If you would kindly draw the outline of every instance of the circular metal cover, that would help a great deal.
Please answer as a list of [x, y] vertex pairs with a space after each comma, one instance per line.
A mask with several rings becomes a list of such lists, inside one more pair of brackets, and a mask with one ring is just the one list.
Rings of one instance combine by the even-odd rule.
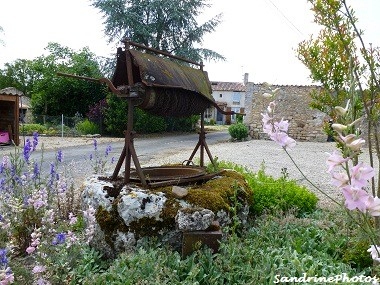
[[[142, 171], [147, 181], [162, 181], [179, 179], [188, 178], [193, 178], [201, 176], [206, 174], [206, 170], [202, 167], [186, 166], [160, 166], [156, 167], [150, 167], [142, 168]], [[140, 180], [137, 173], [134, 169], [130, 174], [130, 178], [133, 180]]]

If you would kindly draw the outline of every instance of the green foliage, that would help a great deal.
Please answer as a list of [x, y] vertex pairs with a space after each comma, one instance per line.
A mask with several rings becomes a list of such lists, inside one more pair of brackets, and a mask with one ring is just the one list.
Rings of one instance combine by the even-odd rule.
[[215, 119], [210, 119], [209, 124], [210, 125], [215, 125], [216, 123]]
[[95, 82], [70, 78], [67, 77], [57, 76], [57, 72], [61, 72], [96, 78], [102, 77], [97, 57], [86, 48], [84, 48], [78, 52], [73, 51], [67, 47], [63, 47], [56, 43], [49, 43], [47, 48], [48, 55], [39, 57], [33, 61], [33, 69], [39, 80], [35, 82], [33, 88], [32, 105], [34, 114], [40, 114], [57, 115], [64, 114], [67, 116], [73, 116], [78, 113], [82, 115], [87, 114], [89, 106], [106, 97], [107, 90], [106, 87]]
[[89, 275], [103, 273], [107, 267], [107, 262], [103, 259], [101, 254], [95, 250], [87, 246], [82, 249], [80, 258], [77, 259], [77, 263], [74, 267], [69, 274], [70, 276], [70, 280], [69, 284], [75, 285], [79, 284], [83, 284], [84, 281]]
[[228, 131], [232, 138], [240, 141], [246, 139], [248, 136], [248, 127], [241, 123], [231, 125], [228, 129]]
[[135, 111], [134, 124], [134, 128], [137, 132], [148, 133], [164, 132], [165, 131], [167, 126], [164, 118], [162, 117], [151, 115], [148, 113], [140, 109], [136, 109]]
[[[190, 131], [194, 130], [194, 126], [199, 118], [198, 114], [190, 117], [184, 118], [161, 117], [152, 115], [138, 108], [134, 108], [134, 130], [143, 133], [151, 133], [169, 131]], [[126, 128], [128, 117], [128, 106], [127, 101], [120, 98], [113, 94], [108, 94], [107, 101], [108, 106], [105, 112], [105, 124], [107, 132], [111, 135], [118, 136], [123, 136], [123, 132]]]
[[107, 103], [108, 107], [105, 111], [105, 116], [104, 121], [107, 133], [111, 135], [116, 136], [123, 137], [123, 132], [126, 128], [128, 119], [127, 115], [128, 106], [127, 101], [122, 99], [118, 97], [115, 94], [111, 93], [107, 95]]
[[370, 246], [370, 242], [367, 240], [364, 239], [360, 240], [355, 240], [350, 242], [344, 252], [342, 259], [345, 263], [349, 264], [354, 268], [359, 268], [357, 269], [362, 270], [365, 268], [372, 266], [373, 262], [373, 261], [370, 255], [367, 251]]
[[208, 49], [194, 47], [195, 43], [201, 43], [204, 35], [214, 31], [219, 23], [222, 15], [218, 15], [202, 24], [198, 26], [197, 18], [205, 8], [211, 6], [204, 0], [192, 0], [188, 1], [178, 0], [151, 0], [147, 1], [133, 0], [92, 0], [92, 6], [99, 9], [105, 20], [105, 33], [111, 42], [117, 39], [129, 38], [134, 41], [155, 48], [170, 52], [178, 56], [186, 57], [195, 61], [224, 59], [220, 54]]
[[345, 251], [347, 244], [347, 226], [343, 222], [339, 213], [326, 211], [318, 211], [302, 218], [298, 218], [290, 214], [285, 215], [261, 216], [249, 225], [249, 229], [240, 237], [233, 235], [222, 241], [219, 253], [213, 255], [209, 249], [201, 248], [186, 258], [181, 258], [180, 254], [166, 247], [158, 247], [156, 243], [146, 241], [134, 252], [122, 253], [105, 272], [87, 275], [82, 284], [200, 284], [273, 284], [276, 275], [301, 277], [305, 273], [311, 277], [315, 276], [328, 277], [343, 273], [353, 276], [362, 274], [368, 276], [370, 275], [370, 268], [365, 268], [361, 271], [354, 269], [340, 260], [341, 256], [335, 253]]
[[20, 132], [23, 134], [27, 135], [31, 135], [35, 132], [39, 133], [37, 134], [42, 134], [46, 133], [47, 129], [46, 126], [39, 124], [22, 124], [20, 127]]
[[240, 114], [236, 114], [236, 122], [239, 123], [243, 123], [244, 116]]
[[76, 124], [76, 128], [79, 132], [79, 133], [84, 135], [91, 134], [98, 134], [100, 133], [100, 129], [98, 125], [93, 122], [92, 122], [87, 119], [84, 120]]
[[199, 119], [199, 115], [193, 115], [193, 116], [181, 118], [165, 117], [165, 121], [167, 126], [166, 130], [170, 132], [174, 131], [178, 131], [189, 132], [194, 130], [196, 124]]
[[253, 203], [251, 207], [251, 210], [254, 215], [261, 215], [264, 213], [274, 213], [278, 211], [285, 211], [296, 210], [299, 215], [312, 212], [315, 210], [318, 199], [315, 194], [310, 191], [305, 187], [297, 184], [294, 180], [288, 180], [286, 170], [283, 174], [283, 177], [276, 179], [271, 176], [266, 175], [264, 167], [261, 168], [256, 174], [241, 166], [233, 164], [233, 163], [219, 162], [219, 167], [224, 168], [233, 169], [243, 174], [253, 192]]
[[35, 71], [33, 67], [33, 61], [24, 59], [18, 59], [11, 63], [4, 63], [4, 69], [0, 71], [0, 89], [9, 87], [13, 87], [23, 92], [24, 96], [30, 97], [32, 93], [33, 87], [38, 77], [35, 76]]

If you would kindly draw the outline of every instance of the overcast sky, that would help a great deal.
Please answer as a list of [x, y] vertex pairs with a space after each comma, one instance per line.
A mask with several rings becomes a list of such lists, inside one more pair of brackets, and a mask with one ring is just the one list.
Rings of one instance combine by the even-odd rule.
[[[212, 7], [206, 10], [200, 19], [208, 19], [219, 13], [223, 13], [223, 21], [214, 33], [204, 37], [203, 47], [216, 51], [226, 57], [227, 62], [205, 62], [205, 69], [208, 73], [211, 81], [223, 81], [242, 82], [244, 73], [249, 73], [249, 81], [257, 83], [267, 82], [272, 84], [297, 85], [313, 84], [308, 78], [309, 72], [297, 58], [295, 53], [298, 43], [317, 33], [318, 28], [313, 22], [313, 15], [306, 0], [208, 0]], [[98, 11], [90, 6], [90, 2], [86, 0], [0, 0], [1, 6], [0, 26], [5, 30], [0, 35], [6, 46], [0, 46], [0, 69], [7, 62], [11, 62], [19, 58], [24, 59], [32, 59], [43, 54], [48, 42], [57, 42], [62, 45], [77, 50], [87, 46], [97, 55], [110, 56], [115, 55], [115, 47], [108, 44], [103, 32], [103, 21]], [[380, 11], [380, 0], [347, 0], [357, 13], [359, 20], [359, 27], [365, 31], [364, 40], [376, 46], [380, 46], [379, 40], [380, 22], [378, 15]]]

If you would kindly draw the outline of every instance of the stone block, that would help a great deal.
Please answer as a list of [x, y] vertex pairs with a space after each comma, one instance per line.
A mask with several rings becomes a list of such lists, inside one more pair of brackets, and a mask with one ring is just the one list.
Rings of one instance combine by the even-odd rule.
[[217, 253], [219, 250], [220, 243], [222, 236], [221, 230], [216, 231], [197, 231], [185, 232], [183, 233], [182, 250], [182, 257], [184, 258], [192, 253], [196, 250], [203, 246], [207, 246], [211, 249], [213, 253]]

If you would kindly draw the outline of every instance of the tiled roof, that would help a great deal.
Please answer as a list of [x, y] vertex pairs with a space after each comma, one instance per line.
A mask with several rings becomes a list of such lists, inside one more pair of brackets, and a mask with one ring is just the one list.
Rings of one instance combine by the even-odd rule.
[[246, 90], [246, 88], [244, 84], [239, 82], [222, 82], [215, 81], [211, 82], [212, 91], [236, 91], [245, 92]]
[[0, 94], [7, 95], [15, 95], [22, 96], [23, 94], [22, 92], [13, 87], [8, 87], [0, 90]]

